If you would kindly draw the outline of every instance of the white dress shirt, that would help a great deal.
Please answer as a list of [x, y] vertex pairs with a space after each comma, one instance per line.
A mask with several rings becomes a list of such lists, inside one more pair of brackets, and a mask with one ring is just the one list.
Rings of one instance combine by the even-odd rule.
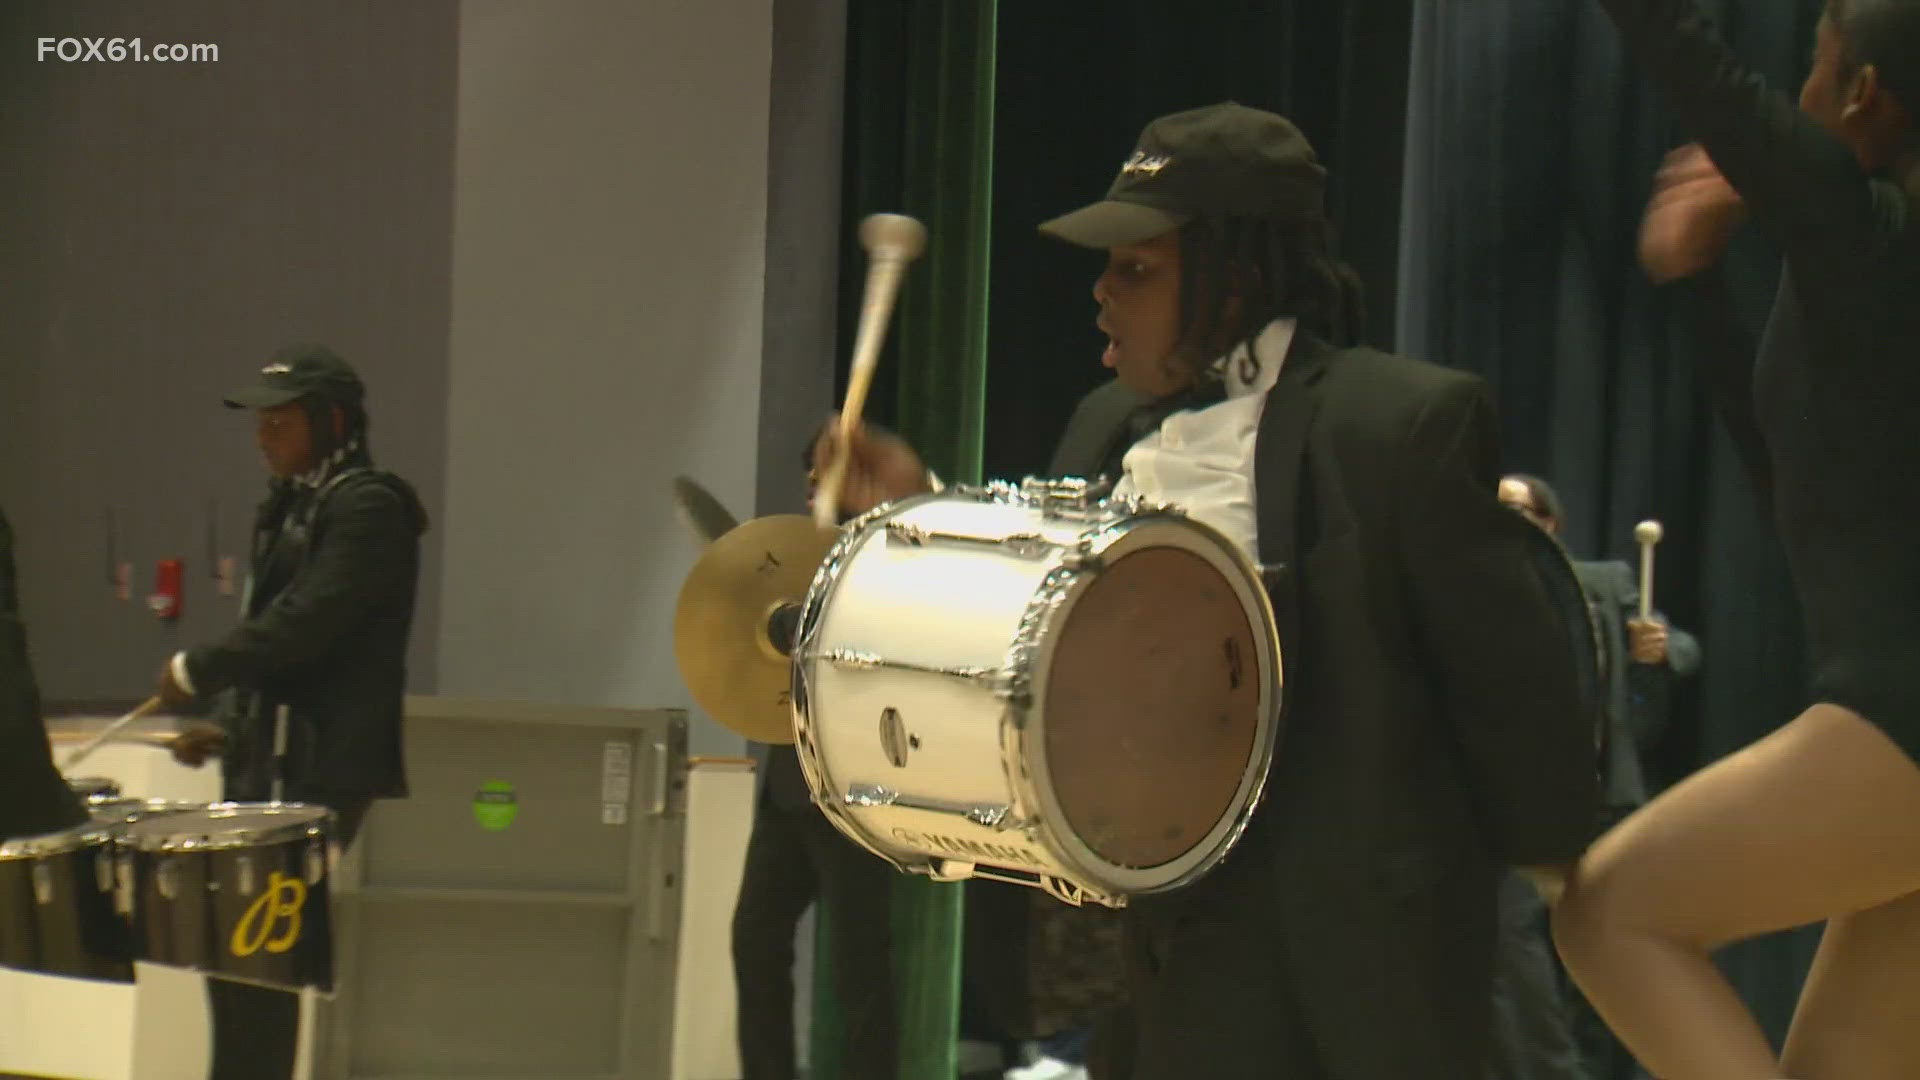
[[1251, 346], [1259, 366], [1249, 373], [1245, 343], [1214, 365], [1221, 370], [1228, 399], [1202, 409], [1178, 412], [1165, 419], [1158, 430], [1137, 442], [1123, 458], [1124, 475], [1113, 490], [1116, 497], [1133, 496], [1178, 507], [1190, 517], [1216, 529], [1242, 548], [1251, 562], [1259, 563], [1254, 468], [1257, 437], [1266, 397], [1279, 376], [1295, 333], [1294, 320], [1276, 320], [1264, 328]]

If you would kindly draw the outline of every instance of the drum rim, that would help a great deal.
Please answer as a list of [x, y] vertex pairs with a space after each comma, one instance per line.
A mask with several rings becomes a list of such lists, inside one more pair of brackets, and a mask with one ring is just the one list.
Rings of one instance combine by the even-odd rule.
[[[151, 854], [182, 854], [259, 846], [324, 836], [333, 824], [333, 811], [318, 804], [283, 802], [217, 802], [176, 812], [120, 822], [115, 831], [115, 844], [127, 850]], [[238, 821], [244, 813], [257, 816], [243, 820], [275, 822], [270, 824], [221, 829], [201, 827], [181, 827], [180, 814], [200, 810], [215, 816], [213, 821]], [[196, 819], [196, 825], [209, 824], [208, 819]]]
[[[1144, 895], [1180, 888], [1209, 873], [1237, 846], [1264, 798], [1273, 758], [1283, 732], [1284, 653], [1270, 599], [1253, 564], [1236, 544], [1216, 529], [1173, 508], [1134, 503], [1133, 511], [1090, 536], [1086, 553], [1097, 558], [1160, 546], [1137, 542], [1150, 529], [1170, 525], [1206, 544], [1166, 544], [1208, 560], [1226, 577], [1249, 620], [1257, 644], [1263, 639], [1273, 647], [1259, 650], [1262, 684], [1256, 740], [1226, 812], [1200, 840], [1175, 859], [1152, 867], [1125, 867], [1102, 858], [1066, 826], [1066, 815], [1052, 787], [1046, 756], [1046, 674], [1058, 634], [1051, 631], [1063, 623], [1096, 576], [1062, 567], [1033, 597], [1010, 659], [1020, 650], [1021, 677], [1030, 687], [1002, 757], [1028, 818], [1039, 824], [1042, 841], [1055, 858], [1097, 889], [1124, 895]], [[1016, 767], [1023, 758], [1030, 767]]]
[[945, 492], [932, 492], [882, 504], [848, 521], [817, 569], [803, 603], [796, 644], [790, 660], [792, 721], [796, 754], [813, 801], [838, 831], [901, 872], [916, 869], [931, 871], [936, 863], [931, 856], [908, 861], [885, 849], [840, 800], [830, 796], [837, 789], [816, 744], [813, 717], [810, 657], [815, 653], [825, 611], [835, 594], [855, 552], [878, 532], [869, 526], [919, 505], [949, 497]]
[[71, 791], [90, 800], [96, 798], [103, 791], [111, 791], [114, 798], [122, 797], [120, 783], [112, 778], [101, 776], [79, 776], [65, 778], [65, 782]]
[[[87, 809], [96, 816], [96, 820], [101, 820], [97, 815], [121, 806], [125, 806], [125, 815], [129, 815], [135, 811], [152, 814], [171, 813], [186, 810], [204, 809], [217, 804], [203, 801], [157, 799], [123, 796], [119, 798], [87, 802]], [[110, 821], [131, 820], [131, 816], [117, 814]]]
[[86, 821], [63, 829], [37, 835], [9, 838], [0, 842], [0, 861], [32, 860], [73, 853], [111, 842], [114, 836], [112, 827], [97, 821]]

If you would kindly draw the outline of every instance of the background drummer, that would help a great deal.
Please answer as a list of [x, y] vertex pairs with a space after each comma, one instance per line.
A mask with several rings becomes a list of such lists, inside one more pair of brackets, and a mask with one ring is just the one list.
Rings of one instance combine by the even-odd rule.
[[[839, 1067], [847, 1080], [892, 1080], [898, 1070], [896, 987], [893, 965], [891, 902], [896, 871], [842, 834], [814, 804], [793, 745], [755, 744], [755, 752], [764, 754], [744, 868], [730, 928], [738, 1024], [737, 1035], [743, 1080], [791, 1080], [798, 1075], [794, 1003], [795, 933], [805, 911], [819, 898], [832, 910], [830, 946], [836, 997], [844, 1018], [846, 1054]], [[811, 486], [816, 474], [811, 446], [801, 460]]]
[[[259, 448], [270, 471], [269, 492], [256, 517], [250, 578], [240, 624], [219, 640], [174, 655], [162, 666], [158, 695], [176, 708], [219, 694], [215, 723], [189, 726], [171, 745], [180, 762], [199, 767], [211, 753], [223, 753], [223, 798], [235, 801], [280, 800], [322, 805], [336, 811], [336, 842], [350, 845], [372, 800], [406, 794], [400, 731], [407, 642], [413, 615], [425, 513], [408, 483], [374, 467], [368, 446], [364, 386], [352, 367], [324, 346], [290, 346], [274, 356], [252, 384], [225, 398], [227, 406], [254, 410]], [[211, 1080], [274, 1080], [294, 1074], [300, 998], [289, 992], [215, 978], [207, 980], [213, 1031]]]
[[[1703, 655], [1695, 635], [1671, 625], [1657, 611], [1647, 620], [1639, 617], [1640, 592], [1633, 566], [1618, 560], [1571, 560], [1594, 614], [1607, 684], [1604, 699], [1608, 746], [1602, 769], [1602, 814], [1609, 827], [1646, 802], [1655, 789], [1651, 753], [1668, 728], [1677, 680], [1695, 673]], [[1498, 966], [1496, 1008], [1508, 1036], [1502, 1040], [1503, 1076], [1546, 1079], [1565, 1076], [1595, 1080], [1629, 1080], [1638, 1070], [1631, 1056], [1571, 984], [1550, 944], [1546, 912], [1536, 891], [1515, 882], [1503, 894], [1503, 938]], [[1501, 478], [1499, 499], [1550, 535], [1562, 537], [1566, 523], [1562, 500], [1547, 480], [1517, 472]], [[1558, 977], [1539, 978], [1538, 967], [1549, 967]]]
[[[1287, 724], [1262, 807], [1239, 851], [1194, 887], [1137, 899], [1128, 910], [1132, 1018], [1107, 1034], [1094, 1076], [1274, 1075], [1476, 1077], [1485, 1061], [1497, 886], [1504, 865], [1558, 864], [1581, 851], [1593, 828], [1595, 791], [1591, 735], [1565, 636], [1526, 555], [1529, 526], [1497, 503], [1498, 439], [1488, 391], [1478, 378], [1355, 346], [1363, 323], [1357, 277], [1335, 256], [1324, 206], [1325, 174], [1306, 138], [1285, 118], [1229, 103], [1158, 118], [1146, 127], [1104, 200], [1041, 226], [1046, 234], [1108, 254], [1093, 291], [1107, 345], [1101, 362], [1150, 404], [1136, 411], [1103, 468], [1121, 475], [1117, 493], [1179, 504], [1268, 566], [1287, 672]], [[928, 474], [915, 452], [896, 436], [860, 431], [850, 441], [845, 513], [929, 489]]]
[[[1672, 714], [1676, 680], [1694, 674], [1703, 660], [1699, 640], [1686, 630], [1674, 627], [1657, 610], [1650, 619], [1639, 618], [1640, 591], [1633, 567], [1620, 560], [1575, 560], [1571, 563], [1600, 618], [1609, 675], [1608, 717], [1616, 738], [1634, 755], [1627, 760], [1639, 768], [1630, 774], [1622, 767], [1604, 794], [1608, 811], [1616, 820], [1646, 801], [1651, 784], [1643, 778], [1651, 771], [1648, 756], [1665, 733]], [[1515, 473], [1501, 478], [1499, 499], [1554, 537], [1562, 537], [1565, 521], [1561, 500], [1551, 484], [1536, 476]]]

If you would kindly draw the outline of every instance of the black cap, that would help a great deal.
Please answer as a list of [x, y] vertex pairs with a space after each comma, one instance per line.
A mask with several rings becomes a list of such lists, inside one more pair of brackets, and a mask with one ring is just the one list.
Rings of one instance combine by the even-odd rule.
[[1104, 200], [1041, 224], [1040, 232], [1078, 245], [1101, 249], [1144, 241], [1181, 226], [1202, 215], [1238, 216], [1304, 222], [1324, 216], [1325, 172], [1306, 137], [1291, 122], [1275, 114], [1228, 102], [1157, 118], [1147, 125]]
[[224, 403], [231, 408], [271, 408], [308, 396], [316, 396], [337, 404], [359, 406], [364, 398], [364, 386], [354, 369], [329, 348], [321, 345], [295, 345], [280, 349], [262, 369], [257, 382], [225, 396]]

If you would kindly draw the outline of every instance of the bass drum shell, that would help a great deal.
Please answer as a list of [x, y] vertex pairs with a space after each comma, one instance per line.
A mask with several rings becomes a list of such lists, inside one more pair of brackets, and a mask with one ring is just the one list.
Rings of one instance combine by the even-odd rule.
[[1223, 535], [1176, 512], [1124, 502], [1068, 506], [1003, 487], [955, 490], [886, 507], [851, 525], [817, 574], [806, 603], [795, 661], [796, 738], [804, 770], [819, 802], [841, 831], [902, 868], [939, 877], [989, 876], [1045, 888], [1065, 899], [1123, 904], [1126, 896], [1177, 888], [1202, 876], [1234, 846], [1258, 803], [1279, 734], [1281, 664], [1271, 608], [1254, 566]]

